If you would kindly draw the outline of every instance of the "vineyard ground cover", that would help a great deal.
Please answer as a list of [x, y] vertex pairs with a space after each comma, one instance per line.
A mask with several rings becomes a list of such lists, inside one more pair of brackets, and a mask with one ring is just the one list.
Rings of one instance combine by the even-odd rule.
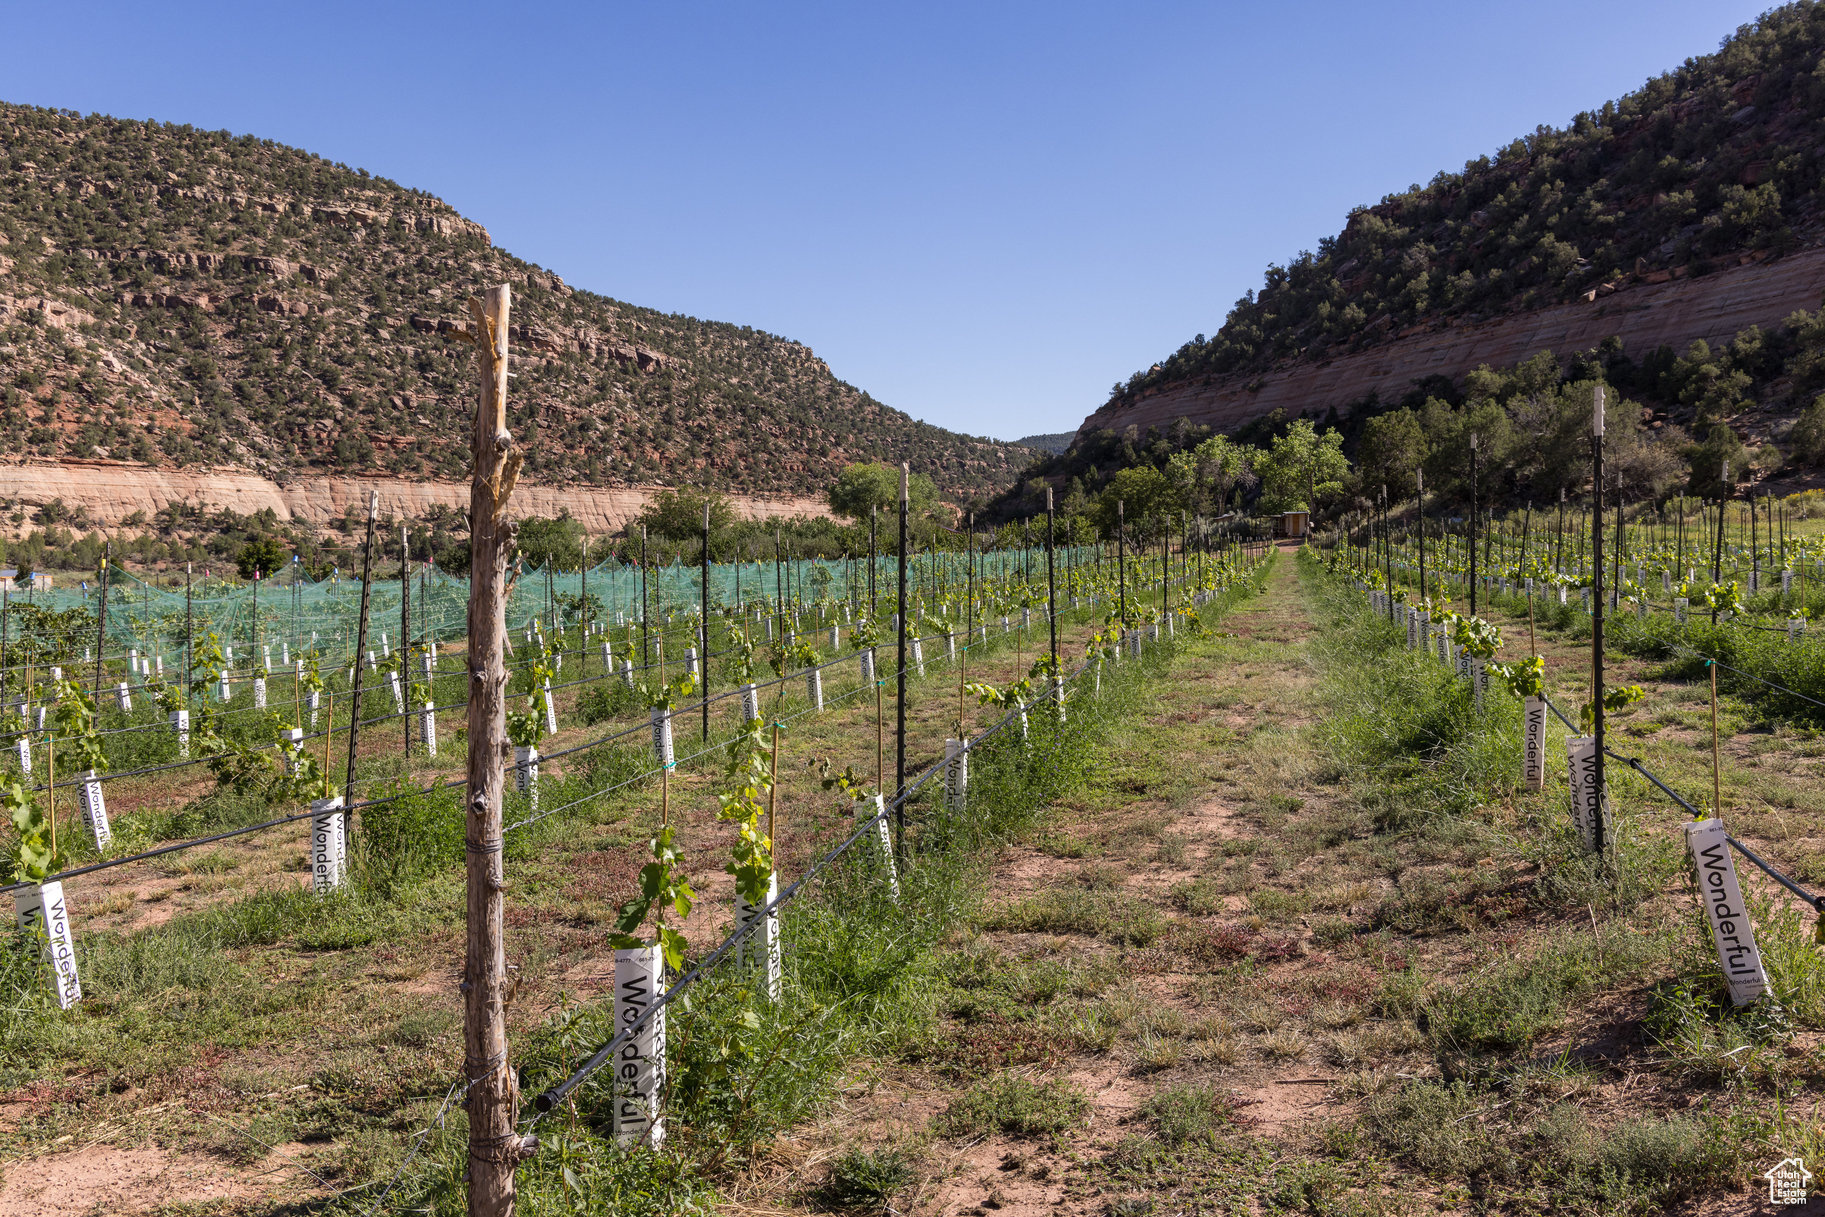
[[[1720, 1212], [1752, 1209], [1760, 1173], [1786, 1156], [1825, 1152], [1816, 1094], [1825, 1073], [1825, 977], [1806, 925], [1763, 884], [1747, 882], [1788, 1025], [1781, 1029], [1721, 1015], [1716, 967], [1679, 863], [1677, 810], [1632, 773], [1611, 770], [1625, 835], [1613, 883], [1579, 858], [1566, 810], [1563, 771], [1542, 795], [1518, 789], [1519, 712], [1496, 698], [1480, 720], [1465, 690], [1433, 662], [1412, 655], [1335, 579], [1281, 562], [1267, 596], [1237, 608], [1216, 638], [1182, 644], [1151, 711], [1117, 732], [1091, 783], [1064, 800], [1042, 830], [999, 848], [989, 865], [989, 903], [939, 960], [929, 1027], [915, 1043], [856, 1074], [834, 1109], [758, 1166], [744, 1210], [818, 1211], [836, 1198], [888, 1195], [898, 1212], [973, 1214], [1229, 1212]], [[1674, 687], [1636, 706], [1617, 723], [1628, 752], [1657, 746], [1649, 763], [1691, 790], [1695, 689]], [[1769, 848], [1792, 850], [1807, 828], [1797, 782], [1774, 791], [1756, 761], [1775, 752], [1750, 738], [1727, 762], [1737, 772], [1725, 805], [1755, 839], [1774, 818], [1790, 826]], [[1575, 644], [1548, 647], [1552, 696], [1577, 698]], [[1785, 756], [1814, 764], [1817, 741], [1782, 728]]]
[[[74, 1145], [156, 1143], [174, 1156], [207, 1153], [254, 1178], [255, 1212], [384, 1176], [442, 1097], [459, 1044], [461, 841], [452, 798], [415, 797], [364, 814], [351, 889], [327, 901], [304, 892], [303, 830], [292, 827], [118, 869], [71, 885], [89, 1000], [79, 1018], [46, 1017], [22, 961], [7, 957], [0, 1022], [0, 1161], [13, 1163], [0, 1187], [0, 1209], [40, 1183]], [[515, 1043], [574, 1002], [608, 991], [613, 956], [603, 944], [616, 907], [630, 893], [656, 819], [656, 783], [645, 782], [509, 836], [509, 939], [520, 982], [512, 1014]], [[873, 698], [841, 698], [854, 684], [852, 659], [827, 687], [828, 713], [805, 716], [802, 680], [764, 708], [791, 717], [781, 791], [781, 870], [789, 877], [847, 827], [805, 763], [820, 754], [868, 773], [874, 764]], [[708, 781], [723, 760], [718, 749], [703, 763], [683, 763], [673, 782], [672, 804], [700, 895], [699, 914], [685, 925], [695, 950], [714, 944], [727, 928], [731, 883], [719, 866], [732, 832], [713, 818]], [[228, 793], [194, 801], [195, 778], [139, 778], [116, 820], [125, 841], [260, 817]], [[929, 678], [911, 684], [908, 763], [913, 772], [938, 758], [957, 715], [955, 668], [935, 662]], [[625, 745], [552, 763], [542, 777], [541, 805], [549, 807], [650, 764], [650, 742], [637, 733]], [[1004, 685], [1027, 673], [1040, 630], [1019, 641], [996, 634], [986, 654], [971, 653], [969, 678]], [[364, 733], [361, 773], [375, 795], [401, 774], [396, 727]], [[414, 754], [413, 782], [460, 771], [461, 748], [447, 746], [436, 763]], [[569, 726], [542, 744], [550, 752], [604, 734], [604, 727]], [[91, 1173], [100, 1205], [122, 1197], [105, 1168]], [[695, 714], [678, 721], [679, 754], [697, 751]], [[1060, 643], [1078, 655], [1090, 626], [1067, 624]], [[715, 735], [726, 735], [734, 701], [716, 707]], [[996, 717], [970, 699], [965, 716], [975, 725]], [[508, 821], [527, 810], [510, 796]], [[887, 764], [892, 765], [890, 696]]]

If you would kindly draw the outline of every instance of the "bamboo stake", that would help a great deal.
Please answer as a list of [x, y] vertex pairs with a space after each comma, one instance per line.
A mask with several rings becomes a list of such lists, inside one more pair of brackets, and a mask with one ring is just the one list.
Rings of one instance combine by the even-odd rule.
[[1711, 721], [1713, 741], [1713, 783], [1714, 789], [1713, 812], [1714, 816], [1721, 816], [1720, 770], [1720, 750], [1718, 721], [1717, 668], [1715, 660], [1707, 660], [1707, 666], [1710, 670], [1711, 700]]
[[772, 725], [772, 744], [770, 758], [770, 771], [767, 818], [767, 834], [770, 851], [777, 860], [775, 824], [780, 728], [780, 723], [776, 720]]

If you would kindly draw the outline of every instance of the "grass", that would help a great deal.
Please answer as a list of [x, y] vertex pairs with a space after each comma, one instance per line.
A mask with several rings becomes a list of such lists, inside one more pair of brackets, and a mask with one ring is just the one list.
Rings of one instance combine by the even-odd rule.
[[1016, 1074], [988, 1078], [970, 1087], [933, 1120], [933, 1129], [941, 1136], [955, 1138], [1001, 1131], [1019, 1137], [1055, 1136], [1081, 1127], [1089, 1116], [1089, 1102], [1079, 1087], [1057, 1079], [1036, 1080]]
[[[606, 1135], [606, 1089], [593, 1081], [539, 1130], [545, 1147], [519, 1176], [526, 1211], [665, 1213], [743, 1204], [756, 1186], [783, 1209], [905, 1210], [911, 1184], [953, 1187], [927, 1159], [929, 1138], [1005, 1138], [1002, 1185], [1044, 1168], [1068, 1205], [1120, 1211], [1646, 1213], [1735, 1189], [1787, 1153], [1825, 1154], [1808, 1100], [1825, 1060], [1801, 1033], [1825, 1025], [1825, 977], [1806, 922], [1751, 882], [1752, 910], [1780, 1004], [1740, 1013], [1723, 1001], [1704, 931], [1680, 879], [1677, 820], [1632, 773], [1612, 771], [1623, 840], [1607, 862], [1585, 859], [1572, 838], [1561, 795], [1518, 788], [1518, 716], [1503, 695], [1479, 715], [1456, 681], [1405, 649], [1331, 579], [1306, 566], [1296, 592], [1283, 564], [1274, 596], [1235, 603], [1230, 637], [1183, 637], [1174, 651], [1104, 671], [1102, 697], [1073, 702], [1069, 737], [1035, 713], [1031, 750], [987, 746], [974, 755], [968, 816], [923, 797], [909, 809], [910, 865], [896, 906], [868, 867], [841, 865], [786, 908], [787, 998], [770, 1006], [737, 973], [712, 973], [670, 1017], [672, 1139], [661, 1152], [620, 1150]], [[353, 1182], [387, 1171], [446, 1090], [456, 1026], [373, 979], [443, 974], [455, 936], [456, 879], [461, 836], [449, 805], [414, 796], [375, 819], [356, 889], [335, 902], [246, 895], [209, 910], [184, 905], [164, 928], [93, 939], [106, 983], [128, 995], [82, 1025], [31, 1011], [0, 1054], [20, 1082], [71, 1062], [77, 1077], [156, 1079], [190, 1066], [175, 1028], [195, 1025], [212, 1053], [231, 1052], [235, 1096], [307, 1084], [312, 1099], [241, 1122], [261, 1139], [334, 1137], [313, 1167]], [[649, 793], [636, 790], [513, 840], [510, 951], [534, 992], [555, 996], [599, 949], [612, 906], [602, 874], [650, 836]], [[539, 1010], [516, 1009], [512, 1035], [528, 1095], [566, 1073], [612, 1032], [607, 1002], [547, 999]], [[1783, 771], [1817, 741], [1784, 727], [1753, 739], [1734, 760], [1740, 790], [1770, 795], [1750, 825], [1803, 842], [1809, 803]], [[407, 1174], [405, 1205], [451, 1215], [460, 1209], [463, 1129], [459, 1113]], [[808, 860], [839, 828], [813, 797], [793, 804], [781, 841]], [[870, 1105], [873, 1076], [909, 1079], [938, 1098], [934, 1120]], [[1635, 743], [1678, 784], [1698, 784], [1676, 758], [1693, 745], [1672, 725]], [[842, 754], [837, 720], [797, 720], [793, 755]], [[1286, 1122], [1252, 1101], [1293, 1087], [1317, 1100], [1320, 1120]], [[915, 708], [918, 739], [949, 732], [943, 687]], [[127, 940], [187, 944], [188, 965], [126, 953]], [[591, 781], [638, 765], [639, 751], [591, 753]], [[1676, 685], [1657, 686], [1636, 722], [1687, 707]], [[673, 808], [708, 796], [703, 775], [680, 771]], [[1555, 688], [1575, 698], [1576, 662], [1554, 652]], [[246, 863], [188, 877], [258, 885]], [[31, 963], [0, 958], [0, 1035], [8, 981]], [[222, 1154], [252, 1155], [245, 1135], [220, 1132]], [[583, 790], [584, 776], [554, 771], [548, 791]], [[313, 1016], [343, 1010], [348, 1027], [328, 1035]], [[310, 1046], [253, 1067], [275, 1041]], [[1009, 856], [1039, 875], [1002, 885]], [[723, 900], [703, 897], [706, 942]], [[717, 859], [689, 858], [710, 887]], [[784, 1176], [801, 1149], [816, 1165]], [[1086, 1120], [1114, 1144], [1083, 1138]]]

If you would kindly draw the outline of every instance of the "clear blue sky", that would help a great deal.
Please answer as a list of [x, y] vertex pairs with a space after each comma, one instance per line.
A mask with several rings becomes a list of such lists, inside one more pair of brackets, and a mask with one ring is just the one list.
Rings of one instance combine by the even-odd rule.
[[258, 134], [433, 192], [488, 228], [497, 244], [593, 290], [658, 309], [752, 325], [809, 343], [841, 377], [921, 419], [997, 438], [1073, 429], [1116, 382], [1220, 322], [1264, 270], [1340, 229], [1346, 211], [1591, 108], [1716, 45], [1767, 6], [1759, 0], [1555, 0], [1404, 3], [846, 3], [342, 4], [6, 3], [0, 98]]

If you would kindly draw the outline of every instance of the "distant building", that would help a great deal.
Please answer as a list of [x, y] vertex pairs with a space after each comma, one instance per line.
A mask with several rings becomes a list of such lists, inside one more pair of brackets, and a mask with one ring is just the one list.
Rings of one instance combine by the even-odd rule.
[[1280, 514], [1276, 523], [1276, 535], [1291, 538], [1303, 538], [1307, 535], [1308, 523], [1308, 513], [1304, 511], [1288, 511]]
[[[35, 572], [29, 577], [32, 590], [49, 590], [53, 585], [53, 578], [50, 574]], [[15, 590], [27, 590], [19, 581], [17, 568], [0, 569], [0, 581], [5, 583]]]

